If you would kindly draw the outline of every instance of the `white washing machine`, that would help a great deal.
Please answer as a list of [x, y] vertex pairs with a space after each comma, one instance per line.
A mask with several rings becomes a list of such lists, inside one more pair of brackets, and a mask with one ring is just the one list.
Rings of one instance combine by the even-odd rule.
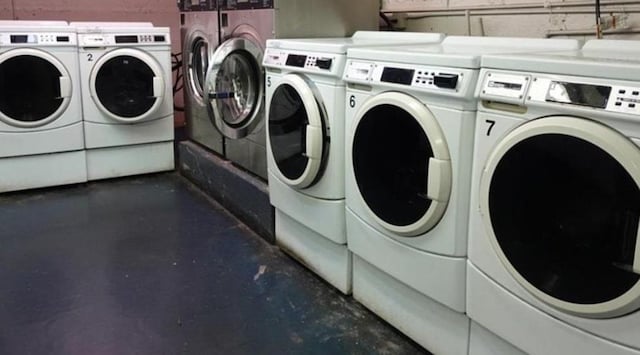
[[354, 0], [346, 2], [339, 0], [307, 0], [302, 6], [300, 0], [251, 0], [247, 1], [221, 0], [220, 5], [221, 44], [213, 55], [206, 78], [210, 114], [219, 131], [225, 136], [225, 156], [237, 165], [266, 180], [267, 172], [266, 133], [264, 127], [264, 72], [262, 64], [266, 40], [276, 38], [300, 38], [309, 37], [348, 36], [357, 30], [377, 30], [378, 24], [379, 1], [375, 0]]
[[213, 117], [208, 116], [207, 100], [204, 94], [206, 72], [213, 52], [219, 46], [219, 26], [217, 6], [217, 1], [213, 0], [208, 4], [202, 4], [197, 11], [191, 5], [188, 11], [181, 13], [181, 34], [183, 49], [183, 70], [185, 115], [187, 134], [190, 139], [223, 156], [224, 156], [224, 137], [214, 125]]
[[80, 71], [82, 83], [83, 112], [88, 179], [93, 180], [170, 170], [174, 168], [173, 142], [174, 136], [171, 54], [169, 28], [153, 26], [149, 23], [101, 23], [79, 22], [70, 24], [78, 29]]
[[491, 332], [474, 321], [471, 321], [470, 329], [469, 350], [468, 355], [527, 355], [525, 353]]
[[75, 30], [65, 22], [13, 21], [0, 21], [0, 192], [76, 183], [87, 181], [82, 123], [82, 107], [77, 52], [77, 38]]
[[599, 40], [587, 42], [581, 51], [525, 56], [487, 56], [484, 60], [478, 92], [482, 102], [479, 108], [474, 161], [469, 235], [468, 314], [477, 322], [527, 353], [536, 354], [640, 354], [640, 242], [639, 238], [640, 196], [640, 42]]
[[351, 255], [346, 246], [346, 230], [344, 214], [344, 143], [345, 85], [342, 78], [348, 48], [379, 45], [403, 42], [440, 43], [444, 36], [440, 34], [360, 31], [347, 38], [268, 40], [263, 64], [266, 70], [267, 154], [268, 160], [270, 200], [276, 211], [275, 227], [277, 243], [342, 292], [351, 293]]
[[348, 83], [346, 95], [346, 214], [348, 247], [354, 253], [353, 276], [353, 293], [355, 298], [429, 350], [441, 354], [467, 354], [469, 338], [469, 320], [466, 315], [465, 297], [467, 233], [470, 180], [476, 107], [475, 91], [482, 54], [491, 53], [579, 48], [579, 41], [448, 36], [440, 45], [404, 46], [349, 49], [344, 79]]

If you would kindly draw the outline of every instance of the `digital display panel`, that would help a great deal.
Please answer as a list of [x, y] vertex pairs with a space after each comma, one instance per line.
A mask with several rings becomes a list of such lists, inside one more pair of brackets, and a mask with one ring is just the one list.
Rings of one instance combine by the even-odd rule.
[[411, 85], [414, 76], [415, 70], [409, 69], [394, 68], [390, 67], [385, 67], [382, 74], [381, 81], [386, 82], [399, 84], [406, 85]]
[[10, 38], [11, 43], [27, 43], [28, 39], [28, 36], [26, 35], [11, 35]]
[[556, 81], [551, 81], [546, 97], [546, 101], [551, 102], [565, 103], [574, 105], [585, 106], [604, 109], [607, 105], [611, 93], [612, 87], [587, 84]]
[[304, 68], [306, 62], [307, 56], [303, 55], [299, 55], [291, 54], [287, 56], [286, 65], [288, 66], [292, 66], [297, 67]]
[[125, 35], [121, 36], [116, 36], [115, 38], [115, 42], [118, 43], [138, 43], [138, 37], [135, 35]]

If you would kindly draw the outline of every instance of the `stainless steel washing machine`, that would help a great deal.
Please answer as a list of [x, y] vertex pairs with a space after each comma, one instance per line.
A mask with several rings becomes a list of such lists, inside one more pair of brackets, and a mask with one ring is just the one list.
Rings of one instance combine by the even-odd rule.
[[224, 137], [215, 127], [212, 119], [209, 115], [204, 94], [204, 79], [212, 53], [220, 43], [218, 13], [218, 5], [216, 0], [193, 0], [193, 4], [188, 0], [179, 2], [178, 6], [181, 12], [181, 34], [183, 50], [183, 62], [184, 100], [187, 134], [190, 139], [223, 156], [224, 156]]
[[213, 54], [205, 79], [205, 95], [207, 99], [209, 113], [218, 129], [225, 137], [225, 156], [237, 165], [266, 180], [267, 176], [266, 135], [264, 128], [264, 98], [265, 86], [262, 59], [267, 39], [284, 38], [340, 37], [349, 36], [357, 30], [376, 30], [378, 26], [379, 0], [354, 0], [350, 1], [334, 0], [219, 0], [221, 44]]

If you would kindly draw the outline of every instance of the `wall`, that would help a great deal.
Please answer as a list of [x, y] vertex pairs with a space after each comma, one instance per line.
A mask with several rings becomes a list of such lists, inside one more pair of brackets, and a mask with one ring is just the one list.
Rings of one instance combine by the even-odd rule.
[[[543, 1], [525, 0], [383, 0], [382, 4], [384, 12], [394, 12], [393, 17], [398, 20], [397, 25], [405, 30], [444, 32], [450, 34], [464, 34], [494, 36], [534, 37], [555, 37], [593, 38], [595, 34], [595, 1], [575, 1], [549, 0]], [[618, 0], [601, 0], [601, 17], [606, 38], [640, 39], [640, 1]]]
[[[181, 51], [179, 14], [175, 0], [111, 0], [107, 1], [85, 0], [0, 0], [0, 19], [39, 20], [93, 21], [140, 21], [151, 22], [157, 26], [171, 27], [172, 52], [177, 53]], [[176, 113], [176, 124], [181, 125], [184, 121], [181, 113]], [[176, 98], [176, 105], [182, 105], [182, 93], [177, 93]]]

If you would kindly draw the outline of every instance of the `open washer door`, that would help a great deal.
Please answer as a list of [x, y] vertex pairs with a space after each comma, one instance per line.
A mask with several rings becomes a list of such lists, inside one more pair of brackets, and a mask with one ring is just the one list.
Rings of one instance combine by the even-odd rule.
[[261, 66], [263, 54], [263, 49], [252, 40], [244, 37], [236, 37], [226, 41], [218, 47], [213, 55], [205, 78], [208, 107], [210, 117], [218, 130], [227, 138], [236, 139], [243, 138], [255, 131], [264, 121], [260, 116], [264, 98], [264, 74]]
[[288, 74], [283, 77], [273, 91], [269, 107], [267, 132], [272, 155], [277, 167], [277, 173], [280, 179], [290, 186], [301, 189], [311, 186], [320, 176], [323, 163], [324, 152], [327, 139], [325, 132], [326, 125], [324, 112], [319, 95], [315, 94], [310, 84], [297, 74]]
[[126, 123], [134, 123], [154, 118], [153, 114], [159, 109], [163, 101], [165, 88], [164, 74], [158, 62], [148, 54], [140, 50], [128, 48], [119, 48], [106, 53], [97, 60], [91, 72], [89, 85], [92, 99], [100, 111], [117, 122]]
[[188, 91], [202, 106], [205, 102], [204, 98], [205, 78], [206, 72], [209, 66], [210, 46], [206, 34], [200, 31], [194, 31], [185, 41], [184, 49], [183, 49], [185, 64], [185, 75], [186, 87]]
[[62, 63], [53, 56], [43, 51], [27, 48], [10, 50], [0, 54], [0, 112], [0, 120], [12, 126], [22, 128], [36, 127], [48, 124], [54, 121], [64, 113], [70, 102], [72, 93], [72, 84], [69, 73]]
[[353, 140], [349, 149], [352, 156], [352, 169], [362, 200], [375, 220], [384, 228], [397, 235], [409, 237], [420, 235], [433, 228], [441, 219], [446, 209], [451, 192], [452, 178], [450, 155], [444, 135], [435, 117], [427, 107], [410, 95], [394, 92], [388, 92], [374, 96], [364, 103], [354, 117]]
[[552, 116], [527, 122], [506, 135], [493, 150], [483, 170], [479, 195], [481, 212], [489, 238], [497, 254], [508, 271], [525, 289], [544, 302], [564, 312], [586, 317], [599, 318], [615, 317], [639, 309], [640, 302], [640, 246], [638, 242], [640, 211], [640, 149], [630, 140], [607, 126], [585, 119], [562, 116]]

